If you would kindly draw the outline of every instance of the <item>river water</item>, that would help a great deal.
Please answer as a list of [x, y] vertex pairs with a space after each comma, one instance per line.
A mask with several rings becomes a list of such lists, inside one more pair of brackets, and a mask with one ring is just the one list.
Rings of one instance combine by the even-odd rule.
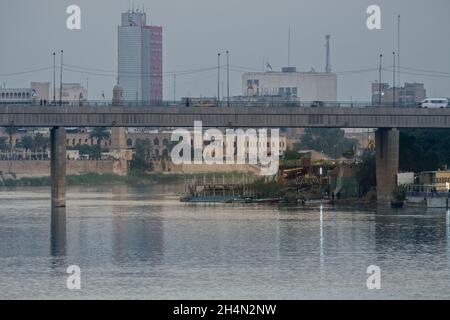
[[[0, 298], [5, 299], [321, 299], [450, 299], [450, 213], [442, 210], [339, 207], [315, 205], [300, 207], [283, 207], [248, 204], [188, 205], [178, 202], [176, 186], [162, 185], [145, 188], [134, 188], [123, 186], [87, 188], [75, 187], [69, 188], [66, 212], [51, 214], [48, 188], [0, 189]], [[76, 264], [81, 270], [81, 290], [67, 289], [67, 267]], [[369, 276], [366, 269], [373, 264], [380, 268], [381, 289], [369, 290], [366, 283]]]

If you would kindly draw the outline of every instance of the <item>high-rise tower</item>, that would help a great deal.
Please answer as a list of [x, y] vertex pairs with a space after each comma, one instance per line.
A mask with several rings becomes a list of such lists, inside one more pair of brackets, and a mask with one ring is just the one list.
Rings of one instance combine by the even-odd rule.
[[118, 72], [119, 82], [123, 90], [123, 99], [128, 102], [133, 102], [149, 104], [154, 104], [163, 100], [163, 78], [162, 55], [162, 27], [158, 26], [151, 26], [146, 24], [146, 13], [138, 10], [132, 10], [122, 14], [122, 22], [118, 29]]

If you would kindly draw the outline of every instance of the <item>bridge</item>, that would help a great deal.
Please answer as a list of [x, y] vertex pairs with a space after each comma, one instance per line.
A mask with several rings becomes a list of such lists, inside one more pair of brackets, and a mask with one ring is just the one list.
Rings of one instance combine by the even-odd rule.
[[0, 126], [29, 127], [51, 127], [51, 145], [52, 207], [65, 207], [65, 173], [66, 127], [177, 127], [192, 128], [195, 121], [203, 121], [203, 127], [236, 128], [376, 128], [376, 150], [377, 196], [380, 202], [389, 201], [396, 186], [396, 177], [398, 170], [399, 154], [399, 128], [450, 128], [450, 108], [438, 109], [380, 107], [327, 107], [281, 106], [277, 107], [259, 106], [202, 107], [172, 106], [168, 107], [154, 106], [49, 106], [8, 105], [0, 107]]

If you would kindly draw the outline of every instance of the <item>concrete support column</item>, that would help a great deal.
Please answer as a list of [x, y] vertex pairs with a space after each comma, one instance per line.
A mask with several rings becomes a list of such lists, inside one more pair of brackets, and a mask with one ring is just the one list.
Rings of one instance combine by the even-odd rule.
[[387, 129], [383, 128], [377, 130], [375, 134], [376, 154], [376, 169], [377, 191], [377, 196], [378, 202], [390, 202], [393, 198], [392, 194], [395, 190], [397, 186], [397, 175], [399, 167], [399, 131], [396, 129]]
[[61, 127], [55, 127], [51, 129], [50, 137], [51, 151], [51, 202], [52, 208], [66, 207], [66, 133], [65, 128]]

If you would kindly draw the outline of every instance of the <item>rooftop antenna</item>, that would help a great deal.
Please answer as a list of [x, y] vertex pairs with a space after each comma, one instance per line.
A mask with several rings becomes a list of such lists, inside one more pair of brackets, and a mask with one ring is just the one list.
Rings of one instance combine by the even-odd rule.
[[330, 73], [331, 72], [330, 55], [330, 34], [326, 35], [326, 67], [325, 69], [326, 73]]
[[290, 50], [291, 34], [291, 29], [289, 24], [288, 35], [288, 68], [290, 65]]

